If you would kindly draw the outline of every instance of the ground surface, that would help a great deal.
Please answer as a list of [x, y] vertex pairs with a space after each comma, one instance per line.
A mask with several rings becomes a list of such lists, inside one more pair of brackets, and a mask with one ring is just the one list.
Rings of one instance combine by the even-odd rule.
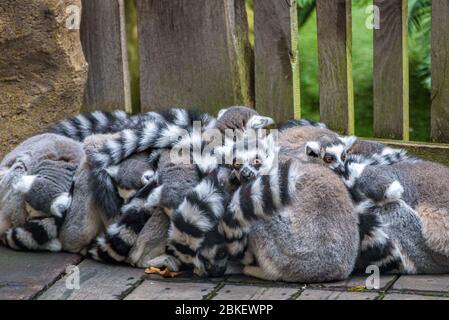
[[[221, 278], [205, 279], [180, 277], [171, 279], [164, 279], [157, 275], [147, 275], [140, 269], [102, 264], [89, 260], [83, 260], [78, 255], [64, 254], [17, 252], [0, 247], [0, 299], [130, 299], [179, 299], [183, 300], [198, 299], [221, 299], [254, 300], [263, 299], [284, 300], [288, 299], [307, 300], [313, 299], [326, 300], [372, 300], [376, 299], [391, 300], [404, 299], [408, 300], [439, 299], [449, 299], [449, 275], [421, 276], [400, 276], [390, 275], [381, 277], [380, 290], [369, 290], [365, 288], [366, 275], [356, 275], [343, 282], [307, 285], [275, 282], [268, 282], [241, 276], [229, 276]], [[71, 265], [79, 266], [79, 289], [68, 289], [65, 283], [74, 284], [67, 279], [66, 268]]]

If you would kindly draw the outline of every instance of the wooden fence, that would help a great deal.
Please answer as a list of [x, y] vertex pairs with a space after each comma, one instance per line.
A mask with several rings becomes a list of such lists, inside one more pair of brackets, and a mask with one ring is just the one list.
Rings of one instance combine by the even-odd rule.
[[[254, 106], [260, 113], [271, 116], [280, 122], [301, 116], [300, 95], [300, 62], [296, 0], [254, 0], [254, 27], [255, 45], [252, 51], [248, 37], [248, 26], [244, 0], [137, 0], [138, 39], [140, 59], [141, 112], [175, 106], [194, 108], [214, 113], [223, 107], [239, 104]], [[432, 77], [431, 140], [440, 144], [418, 144], [409, 142], [409, 92], [407, 26], [407, 0], [374, 0], [373, 4], [379, 9], [380, 28], [374, 30], [374, 135], [390, 144], [398, 144], [412, 148], [416, 153], [449, 163], [449, 139], [449, 31], [449, 0], [432, 0]], [[85, 99], [85, 109], [116, 109], [131, 110], [130, 87], [126, 46], [124, 0], [83, 0], [81, 35], [89, 68], [89, 76]], [[331, 128], [343, 134], [354, 134], [354, 99], [352, 73], [352, 25], [350, 0], [317, 0], [317, 21], [321, 120]]]

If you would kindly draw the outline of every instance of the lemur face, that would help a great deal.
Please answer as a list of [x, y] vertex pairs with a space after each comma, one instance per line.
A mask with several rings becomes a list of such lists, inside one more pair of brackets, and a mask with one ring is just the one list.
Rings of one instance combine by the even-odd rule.
[[266, 137], [260, 137], [253, 139], [247, 139], [237, 140], [233, 145], [233, 156], [231, 168], [232, 168], [231, 179], [236, 179], [241, 183], [245, 183], [254, 179], [259, 176], [269, 174], [271, 170], [275, 167], [277, 160], [278, 147], [277, 147], [274, 134], [271, 134]]
[[116, 187], [120, 197], [126, 202], [136, 194], [136, 192], [149, 183], [155, 177], [155, 173], [151, 165], [148, 161], [148, 156], [145, 152], [141, 154], [138, 154], [122, 162], [120, 165], [108, 167], [106, 170], [109, 175], [112, 179]]
[[222, 235], [215, 229], [207, 233], [204, 241], [194, 260], [194, 273], [198, 276], [205, 276], [216, 277], [223, 276], [226, 270], [227, 265], [228, 261], [228, 253], [225, 241]]
[[305, 151], [307, 155], [312, 162], [317, 162], [322, 164], [328, 167], [332, 170], [340, 174], [343, 174], [345, 170], [345, 162], [347, 158], [349, 149], [351, 148], [354, 143], [356, 139], [355, 137], [345, 137], [331, 138], [327, 136], [324, 136], [316, 141], [311, 141], [307, 142], [305, 147]]

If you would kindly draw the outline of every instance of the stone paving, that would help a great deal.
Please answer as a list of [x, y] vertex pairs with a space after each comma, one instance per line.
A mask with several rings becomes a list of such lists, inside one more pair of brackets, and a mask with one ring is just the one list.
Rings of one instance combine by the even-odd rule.
[[[0, 299], [44, 299], [83, 300], [87, 299], [140, 300], [144, 299], [157, 300], [166, 299], [197, 300], [201, 299], [224, 300], [230, 299], [241, 300], [258, 300], [262, 299], [283, 300], [420, 300], [449, 300], [449, 275], [429, 275], [407, 276], [385, 275], [381, 277], [379, 290], [368, 290], [365, 286], [366, 275], [355, 275], [344, 281], [338, 282], [306, 285], [295, 283], [269, 282], [243, 276], [233, 276], [205, 279], [181, 277], [173, 278], [163, 278], [157, 275], [144, 274], [143, 270], [124, 266], [117, 266], [102, 264], [89, 260], [84, 260], [76, 255], [61, 253], [55, 254], [49, 253], [17, 252], [0, 247]], [[79, 289], [68, 289], [66, 285], [67, 279], [66, 268], [71, 265], [79, 266], [80, 284]]]

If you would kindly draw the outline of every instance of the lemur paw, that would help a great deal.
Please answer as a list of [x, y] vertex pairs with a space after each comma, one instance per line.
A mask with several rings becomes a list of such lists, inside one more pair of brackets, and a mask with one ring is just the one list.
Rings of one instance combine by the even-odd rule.
[[180, 262], [175, 257], [168, 255], [165, 254], [158, 257], [145, 261], [143, 264], [144, 267], [168, 268], [170, 271], [177, 272], [180, 270]]

